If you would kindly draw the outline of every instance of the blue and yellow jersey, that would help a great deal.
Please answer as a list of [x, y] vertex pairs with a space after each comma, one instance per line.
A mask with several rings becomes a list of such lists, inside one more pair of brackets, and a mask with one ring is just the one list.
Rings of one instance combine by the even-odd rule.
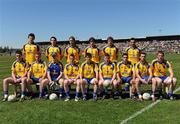
[[67, 59], [67, 63], [70, 63], [70, 58], [69, 58], [72, 53], [75, 57], [75, 62], [78, 63], [79, 63], [80, 59], [81, 52], [79, 47], [75, 46], [77, 47], [73, 47], [69, 46], [65, 49], [65, 55]]
[[129, 54], [128, 55], [128, 61], [129, 61], [133, 64], [135, 64], [139, 62], [139, 59], [141, 51], [140, 49], [136, 47], [137, 48], [129, 47], [125, 50], [125, 53]]
[[67, 75], [68, 78], [75, 78], [79, 75], [80, 71], [80, 69], [78, 65], [76, 64], [66, 64], [64, 70], [64, 74]]
[[134, 68], [132, 64], [130, 63], [132, 62], [128, 62], [126, 65], [124, 62], [119, 62], [117, 65], [117, 73], [121, 74], [120, 75], [120, 77], [126, 77], [133, 76]]
[[162, 61], [164, 62], [159, 62], [156, 58], [155, 60], [153, 60], [151, 64], [151, 69], [154, 77], [155, 76], [166, 76], [166, 73], [167, 69], [171, 68], [172, 70], [171, 64], [166, 60]]
[[104, 62], [100, 64], [99, 68], [99, 72], [102, 74], [103, 78], [112, 78], [115, 73], [116, 73], [116, 69], [115, 64], [111, 62], [108, 64], [107, 64]]
[[110, 56], [110, 61], [114, 63], [115, 62], [117, 62], [118, 56], [118, 50], [115, 46], [111, 47], [109, 46], [105, 46], [103, 49], [103, 54], [109, 54]]
[[52, 53], [56, 53], [57, 57], [57, 59], [59, 62], [62, 58], [62, 51], [60, 47], [56, 46], [49, 46], [46, 50], [46, 56], [49, 62], [53, 61], [52, 60], [52, 55], [51, 57]]
[[97, 64], [96, 64], [93, 62], [92, 61], [89, 65], [87, 62], [83, 62], [81, 65], [80, 72], [83, 76], [83, 78], [95, 78], [95, 74], [98, 73], [98, 68]]
[[34, 43], [35, 44], [28, 44], [30, 43], [26, 44], [23, 46], [23, 52], [26, 63], [30, 64], [31, 65], [35, 60], [35, 54], [40, 51], [40, 49], [38, 45]]
[[39, 78], [43, 77], [47, 69], [46, 63], [42, 61], [38, 62], [39, 63], [35, 62], [34, 62], [31, 64], [29, 72], [30, 72], [32, 77]]
[[28, 71], [27, 64], [23, 61], [20, 62], [16, 61], [14, 62], [13, 63], [11, 69], [11, 70], [15, 75], [17, 77], [21, 77]]
[[135, 66], [135, 70], [138, 70], [140, 76], [149, 76], [150, 74], [149, 75], [150, 64], [146, 62], [144, 63], [138, 62]]
[[89, 47], [85, 48], [84, 53], [85, 57], [87, 53], [90, 53], [92, 56], [92, 61], [98, 64], [99, 64], [100, 60], [100, 49], [96, 48], [98, 47], [93, 47], [87, 46]]
[[57, 63], [50, 62], [48, 65], [48, 70], [47, 70], [50, 74], [51, 79], [53, 80], [57, 79], [61, 72], [63, 72], [63, 64], [60, 62], [55, 62]]

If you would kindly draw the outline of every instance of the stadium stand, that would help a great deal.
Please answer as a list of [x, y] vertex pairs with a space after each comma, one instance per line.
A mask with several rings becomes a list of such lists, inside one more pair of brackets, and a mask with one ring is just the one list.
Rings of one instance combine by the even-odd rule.
[[[155, 36], [143, 38], [135, 38], [137, 42], [138, 47], [141, 49], [142, 49], [147, 52], [152, 52], [160, 50], [162, 50], [168, 53], [179, 53], [180, 55], [180, 35], [172, 35], [168, 36]], [[120, 52], [124, 51], [124, 49], [128, 47], [128, 43], [129, 39], [114, 39], [114, 43], [117, 48], [118, 48]], [[50, 42], [48, 41], [44, 41], [40, 42], [37, 42], [37, 43], [41, 48], [42, 52], [45, 52], [45, 50], [50, 44]], [[86, 48], [88, 46], [89, 42], [87, 41], [81, 41], [77, 40], [76, 42], [77, 44], [81, 49], [82, 50]], [[106, 44], [106, 40], [99, 39], [95, 39], [97, 40], [97, 44], [96, 44], [101, 50]], [[58, 41], [58, 45], [64, 50], [68, 43], [68, 41]]]

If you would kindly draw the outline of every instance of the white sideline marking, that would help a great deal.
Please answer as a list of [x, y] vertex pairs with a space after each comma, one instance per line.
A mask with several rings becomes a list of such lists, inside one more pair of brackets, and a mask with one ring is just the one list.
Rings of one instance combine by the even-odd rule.
[[[157, 100], [157, 101], [152, 103], [144, 108], [138, 111], [127, 118], [121, 121], [120, 124], [125, 124], [130, 120], [136, 117], [144, 112], [148, 110], [160, 102], [161, 102], [161, 100]], [[179, 87], [173, 92], [175, 93], [179, 91], [180, 89], [180, 87]]]

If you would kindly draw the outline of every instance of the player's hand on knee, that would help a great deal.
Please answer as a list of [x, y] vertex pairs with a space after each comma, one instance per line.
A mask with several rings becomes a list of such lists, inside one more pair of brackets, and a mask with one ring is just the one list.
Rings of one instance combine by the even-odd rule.
[[141, 82], [145, 84], [147, 84], [147, 81], [144, 79], [142, 79]]
[[49, 85], [50, 85], [51, 88], [54, 84], [54, 81], [50, 81]]

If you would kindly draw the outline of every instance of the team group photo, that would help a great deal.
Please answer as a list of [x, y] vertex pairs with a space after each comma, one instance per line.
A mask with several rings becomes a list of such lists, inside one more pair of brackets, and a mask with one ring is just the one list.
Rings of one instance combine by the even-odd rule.
[[0, 101], [0, 124], [180, 124], [180, 15], [180, 0], [28, 0], [0, 0]]
[[[89, 46], [82, 51], [81, 49], [77, 47], [75, 38], [72, 35], [69, 39], [69, 44], [64, 51], [57, 44], [57, 38], [53, 36], [50, 39], [51, 45], [46, 48], [45, 55], [48, 61], [47, 64], [41, 57], [42, 55], [40, 47], [34, 42], [35, 38], [35, 34], [31, 33], [28, 36], [28, 43], [23, 46], [22, 51], [18, 50], [15, 53], [16, 61], [12, 65], [11, 72], [12, 70], [12, 76], [3, 80], [3, 92], [4, 96], [3, 101], [8, 100], [8, 90], [9, 84], [16, 85], [20, 84], [21, 94], [20, 101], [26, 100], [25, 99], [26, 94], [30, 94], [30, 97], [33, 97], [33, 93], [32, 89], [31, 84], [35, 84], [39, 83], [38, 87], [39, 91], [39, 99], [46, 99], [50, 96], [48, 89], [52, 91], [54, 86], [58, 92], [58, 98], [56, 95], [52, 94], [52, 98], [54, 96], [61, 100], [65, 93], [65, 101], [70, 101], [70, 87], [73, 83], [75, 86], [75, 101], [78, 101], [80, 98], [80, 92], [82, 97], [85, 102], [87, 100], [87, 96], [88, 90], [90, 85], [92, 85], [93, 93], [93, 99], [95, 102], [98, 98], [98, 93], [104, 100], [107, 96], [108, 92], [108, 87], [111, 86], [111, 94], [113, 98], [121, 98], [122, 92], [122, 84], [127, 84], [124, 88], [125, 91], [129, 91], [129, 97], [132, 99], [136, 99], [136, 97], [141, 101], [143, 100], [143, 96], [140, 89], [141, 84], [147, 85], [151, 85], [151, 98], [154, 102], [156, 100], [155, 93], [158, 88], [159, 90], [159, 94], [162, 99], [166, 94], [169, 99], [173, 100], [173, 92], [175, 88], [176, 84], [176, 79], [174, 76], [173, 70], [170, 62], [165, 59], [165, 55], [163, 51], [156, 51], [156, 58], [149, 63], [146, 59], [147, 54], [141, 50], [136, 46], [136, 41], [133, 37], [129, 41], [129, 47], [124, 51], [118, 51], [118, 49], [113, 43], [113, 38], [108, 36], [107, 40], [107, 44], [101, 51], [96, 45], [96, 39], [92, 37], [89, 40]], [[67, 61], [63, 64], [61, 61], [64, 56]], [[117, 61], [119, 56], [121, 56], [121, 60]], [[100, 62], [101, 58], [104, 59]], [[82, 62], [79, 60], [82, 59]]]

